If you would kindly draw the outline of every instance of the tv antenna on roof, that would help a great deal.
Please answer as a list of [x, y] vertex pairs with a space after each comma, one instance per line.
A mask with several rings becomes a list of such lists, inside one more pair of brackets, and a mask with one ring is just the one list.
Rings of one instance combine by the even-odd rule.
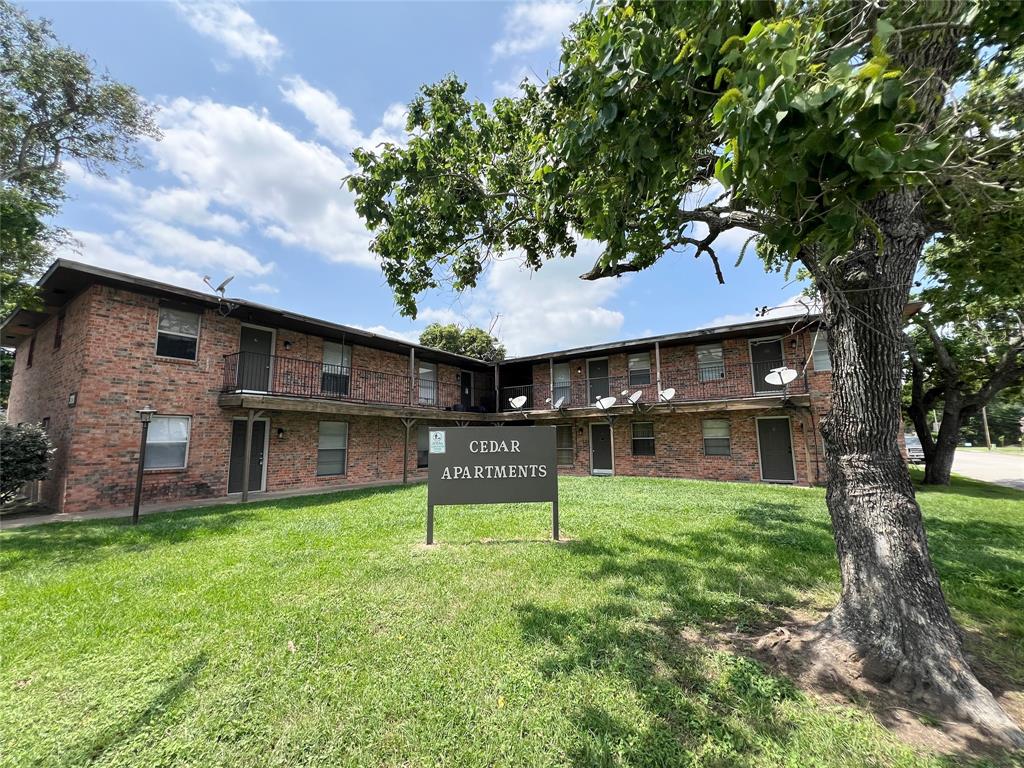
[[225, 295], [226, 288], [230, 282], [234, 279], [234, 275], [230, 275], [226, 278], [216, 287], [212, 284], [210, 275], [204, 275], [203, 280], [217, 296], [218, 300], [218, 313], [225, 316], [238, 306], [226, 300]]

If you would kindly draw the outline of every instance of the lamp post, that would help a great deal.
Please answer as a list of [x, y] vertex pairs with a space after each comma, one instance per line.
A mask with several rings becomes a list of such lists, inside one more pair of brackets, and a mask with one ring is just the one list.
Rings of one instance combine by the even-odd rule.
[[138, 417], [142, 425], [141, 439], [132, 517], [132, 524], [137, 526], [139, 519], [142, 487], [143, 483], [143, 477], [147, 439], [149, 426], [153, 415], [156, 411], [151, 407], [147, 407], [137, 410]]

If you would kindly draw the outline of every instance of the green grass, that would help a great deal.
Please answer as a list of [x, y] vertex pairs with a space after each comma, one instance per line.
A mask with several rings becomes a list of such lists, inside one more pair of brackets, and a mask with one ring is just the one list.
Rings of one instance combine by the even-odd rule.
[[[438, 508], [436, 548], [423, 547], [425, 488], [382, 489], [153, 515], [134, 530], [123, 521], [49, 525], [0, 535], [0, 765], [193, 766], [410, 766], [945, 765], [945, 758], [920, 757], [857, 709], [822, 705], [749, 660], [683, 641], [682, 630], [757, 625], [792, 607], [826, 609], [839, 589], [829, 526], [821, 490], [631, 478], [566, 478], [561, 481], [563, 531], [572, 541], [559, 545], [548, 542], [549, 513], [543, 506]], [[950, 601], [974, 651], [1002, 669], [1013, 686], [1024, 684], [1024, 493], [960, 480], [952, 489], [921, 492], [932, 549]]]

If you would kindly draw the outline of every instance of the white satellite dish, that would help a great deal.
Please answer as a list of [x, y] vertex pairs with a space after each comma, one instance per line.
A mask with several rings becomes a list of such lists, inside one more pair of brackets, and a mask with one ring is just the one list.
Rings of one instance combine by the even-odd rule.
[[778, 386], [784, 386], [793, 381], [798, 375], [797, 371], [784, 366], [772, 369], [764, 378], [765, 382], [771, 385]]
[[555, 402], [553, 407], [558, 410], [561, 410], [564, 405], [566, 399], [564, 396], [558, 398]]
[[662, 390], [659, 395], [662, 401], [667, 403], [673, 399], [676, 393], [675, 388], [667, 388], [669, 389]]
[[629, 403], [634, 405], [638, 403], [642, 397], [643, 393], [642, 390], [637, 390], [627, 397]]
[[516, 410], [521, 410], [527, 401], [527, 397], [525, 395], [521, 395], [509, 399], [509, 403], [512, 408]]
[[605, 396], [607, 397], [599, 398], [596, 402], [596, 407], [602, 410], [606, 410], [611, 407], [614, 406], [617, 401], [617, 398], [613, 396]]

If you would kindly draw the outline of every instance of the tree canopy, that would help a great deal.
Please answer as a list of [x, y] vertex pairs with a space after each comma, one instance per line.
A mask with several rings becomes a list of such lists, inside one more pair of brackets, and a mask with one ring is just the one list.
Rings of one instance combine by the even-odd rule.
[[0, 236], [0, 316], [6, 316], [13, 308], [33, 302], [33, 288], [25, 282], [38, 273], [51, 256], [53, 248], [68, 241], [67, 233], [50, 222], [63, 202], [66, 176], [61, 163], [71, 158], [93, 173], [104, 174], [110, 165], [137, 164], [136, 142], [143, 137], [159, 137], [152, 109], [133, 89], [96, 70], [89, 58], [59, 43], [46, 21], [34, 21], [7, 0], [0, 0], [0, 216], [4, 222]]
[[485, 330], [475, 327], [463, 328], [456, 324], [432, 323], [423, 330], [419, 338], [420, 343], [427, 346], [473, 357], [489, 362], [505, 360], [506, 348]]

